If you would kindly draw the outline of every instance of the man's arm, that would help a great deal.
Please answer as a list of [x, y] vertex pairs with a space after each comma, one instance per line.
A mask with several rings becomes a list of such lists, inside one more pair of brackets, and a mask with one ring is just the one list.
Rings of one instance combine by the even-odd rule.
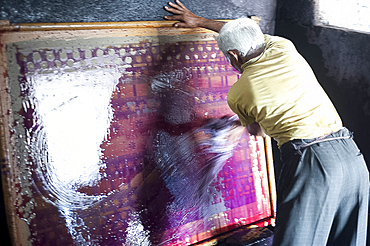
[[166, 6], [163, 8], [174, 15], [170, 16], [165, 16], [164, 18], [168, 20], [177, 21], [181, 21], [174, 24], [174, 27], [185, 28], [191, 28], [200, 27], [208, 29], [217, 32], [219, 32], [225, 23], [225, 22], [206, 19], [202, 17], [200, 17], [196, 15], [186, 8], [179, 0], [175, 0], [176, 3], [169, 2], [169, 6], [172, 6], [170, 7]]

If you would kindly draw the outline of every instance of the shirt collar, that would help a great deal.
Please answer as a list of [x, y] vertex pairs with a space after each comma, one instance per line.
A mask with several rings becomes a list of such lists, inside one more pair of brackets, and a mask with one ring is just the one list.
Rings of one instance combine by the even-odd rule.
[[266, 50], [268, 45], [267, 44], [266, 36], [265, 38], [264, 49], [261, 54], [256, 57], [251, 59], [244, 63], [241, 67], [241, 68], [243, 72], [245, 68], [250, 65], [258, 61], [264, 54]]

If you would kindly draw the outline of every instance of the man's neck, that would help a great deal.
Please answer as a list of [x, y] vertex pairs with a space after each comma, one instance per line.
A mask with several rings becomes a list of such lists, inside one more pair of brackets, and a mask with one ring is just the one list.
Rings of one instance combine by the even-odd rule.
[[264, 49], [264, 47], [262, 47], [255, 52], [251, 54], [244, 57], [242, 57], [242, 63], [243, 61], [242, 65], [243, 64], [248, 61], [259, 56], [263, 53]]

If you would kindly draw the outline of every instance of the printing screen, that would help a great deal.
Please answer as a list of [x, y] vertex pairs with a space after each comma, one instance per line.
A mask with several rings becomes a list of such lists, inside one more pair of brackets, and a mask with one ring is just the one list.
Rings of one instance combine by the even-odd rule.
[[[67, 33], [60, 37], [44, 35], [24, 41], [6, 42], [6, 64], [7, 78], [2, 81], [2, 95], [9, 100], [2, 105], [6, 136], [2, 140], [7, 149], [6, 160], [1, 173], [7, 179], [6, 203], [13, 204], [10, 215], [15, 222], [15, 233], [18, 241], [41, 245], [186, 245], [204, 240], [227, 231], [273, 216], [266, 163], [265, 143], [263, 138], [251, 136], [246, 130], [232, 150], [220, 150], [221, 156], [199, 154], [202, 150], [196, 143], [198, 136], [207, 136], [206, 123], [225, 117], [235, 117], [226, 102], [227, 92], [240, 75], [227, 63], [211, 33], [171, 35], [138, 35], [126, 36], [124, 32], [110, 36], [105, 32], [105, 37], [90, 35], [69, 37]], [[207, 161], [218, 161], [224, 163], [209, 185], [200, 184], [204, 175], [199, 171]]]

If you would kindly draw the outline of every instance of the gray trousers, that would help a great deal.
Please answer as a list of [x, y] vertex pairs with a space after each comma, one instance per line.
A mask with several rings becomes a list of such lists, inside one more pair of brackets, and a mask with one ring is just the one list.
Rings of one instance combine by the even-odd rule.
[[366, 246], [369, 188], [369, 174], [363, 157], [352, 138], [352, 133], [344, 128], [339, 131], [325, 137], [307, 140], [294, 140], [282, 145], [281, 150], [282, 168], [277, 183], [277, 215], [273, 246], [280, 246], [291, 245], [298, 246], [323, 246], [327, 245], [338, 246]]

